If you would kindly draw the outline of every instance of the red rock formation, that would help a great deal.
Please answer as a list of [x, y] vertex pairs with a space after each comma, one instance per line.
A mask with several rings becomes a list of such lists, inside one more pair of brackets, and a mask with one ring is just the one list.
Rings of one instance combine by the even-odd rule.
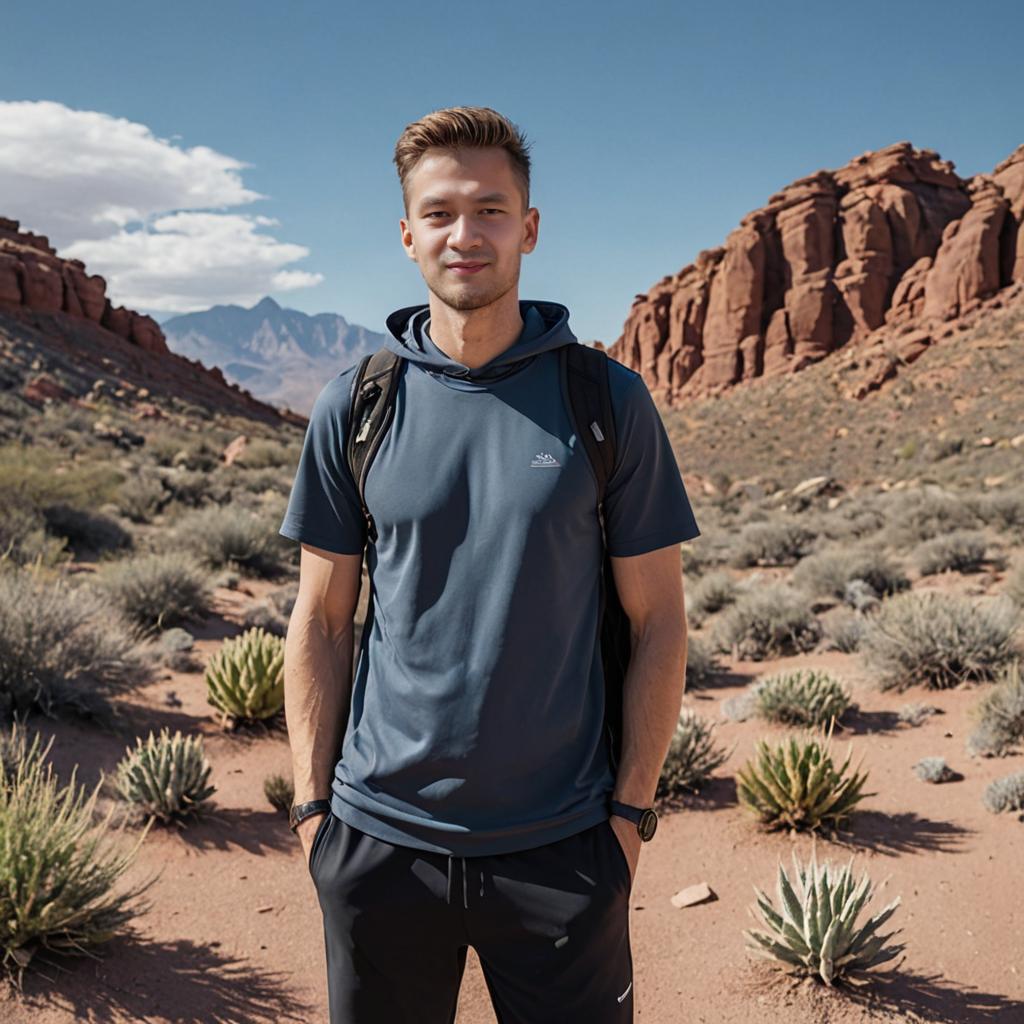
[[643, 374], [654, 396], [669, 406], [688, 396], [713, 394], [750, 378], [794, 372], [848, 345], [865, 343], [879, 332], [920, 332], [912, 339], [901, 337], [898, 346], [914, 358], [929, 344], [935, 325], [967, 314], [989, 296], [1024, 277], [1024, 145], [989, 174], [962, 180], [936, 152], [902, 142], [858, 157], [837, 171], [822, 170], [796, 181], [768, 199], [768, 205], [745, 216], [720, 248], [700, 252], [695, 262], [636, 296], [622, 334], [608, 350], [613, 357]]
[[[82, 261], [59, 258], [46, 237], [21, 230], [18, 221], [0, 217], [0, 327], [16, 322], [28, 333], [23, 340], [25, 347], [40, 342], [64, 369], [65, 375], [84, 378], [94, 369], [118, 373], [140, 397], [149, 394], [150, 382], [175, 399], [224, 408], [260, 418], [306, 424], [305, 418], [260, 401], [236, 384], [228, 384], [219, 368], [206, 368], [202, 362], [171, 353], [158, 323], [150, 317], [111, 303], [106, 294], [106, 283], [101, 276], [88, 274]], [[26, 381], [22, 392], [33, 402], [52, 400], [77, 401], [85, 396], [87, 385], [79, 392], [70, 391], [44, 373]], [[7, 337], [0, 330], [0, 356], [15, 357], [18, 331]]]
[[65, 260], [57, 256], [47, 237], [21, 231], [18, 221], [0, 217], [0, 307], [20, 307], [47, 312], [63, 312], [92, 320], [148, 351], [169, 354], [162, 331], [152, 318], [120, 306], [114, 307], [105, 294], [106, 284], [102, 276], [85, 274], [84, 264], [78, 260]]

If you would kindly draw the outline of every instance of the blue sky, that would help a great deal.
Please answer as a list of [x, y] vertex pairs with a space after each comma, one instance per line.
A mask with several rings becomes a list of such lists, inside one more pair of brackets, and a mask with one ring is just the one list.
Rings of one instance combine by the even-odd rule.
[[[54, 238], [62, 254], [77, 254], [110, 279], [113, 295], [165, 318], [172, 309], [271, 293], [280, 303], [310, 312], [334, 311], [378, 331], [390, 310], [426, 299], [425, 285], [399, 244], [400, 190], [391, 157], [395, 140], [407, 123], [440, 106], [491, 105], [518, 123], [532, 143], [532, 201], [541, 212], [539, 248], [524, 259], [519, 295], [565, 302], [579, 338], [615, 341], [635, 295], [723, 240], [743, 215], [794, 179], [900, 140], [937, 150], [964, 176], [990, 169], [1024, 140], [1020, 103], [1019, 46], [1024, 17], [1020, 2], [949, 2], [771, 3], [536, 3], [452, 5], [283, 2], [58, 3], [6, 7], [0, 88], [0, 212]], [[145, 233], [131, 211], [145, 210]]]

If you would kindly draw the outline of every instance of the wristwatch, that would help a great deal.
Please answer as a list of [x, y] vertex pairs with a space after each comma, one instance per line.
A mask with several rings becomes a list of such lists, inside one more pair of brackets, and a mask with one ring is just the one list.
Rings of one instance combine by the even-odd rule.
[[294, 832], [301, 821], [314, 814], [331, 810], [331, 804], [329, 799], [318, 799], [291, 806], [289, 814], [289, 827]]
[[637, 830], [642, 840], [646, 842], [653, 838], [657, 827], [658, 816], [653, 808], [641, 808], [612, 799], [609, 803], [611, 813], [625, 818], [637, 824]]

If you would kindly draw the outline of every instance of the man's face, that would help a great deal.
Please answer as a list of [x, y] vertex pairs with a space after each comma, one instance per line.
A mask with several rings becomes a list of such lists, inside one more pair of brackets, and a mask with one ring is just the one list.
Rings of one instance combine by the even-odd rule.
[[409, 205], [408, 219], [401, 219], [402, 242], [409, 256], [418, 263], [428, 289], [450, 308], [470, 311], [493, 303], [518, 286], [521, 255], [532, 251], [536, 244], [540, 212], [535, 207], [523, 210], [524, 196], [511, 167], [509, 155], [500, 147], [453, 150], [431, 147], [423, 154], [408, 179]]

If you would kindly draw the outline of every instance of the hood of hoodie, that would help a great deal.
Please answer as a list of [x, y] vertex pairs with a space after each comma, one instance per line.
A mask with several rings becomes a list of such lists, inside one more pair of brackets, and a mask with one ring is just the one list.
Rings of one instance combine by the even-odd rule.
[[417, 364], [430, 373], [456, 379], [485, 383], [496, 381], [521, 369], [538, 354], [570, 344], [578, 343], [578, 339], [568, 325], [569, 310], [557, 301], [519, 300], [520, 314], [523, 319], [523, 329], [514, 344], [480, 367], [470, 368], [450, 357], [435, 344], [429, 335], [430, 315], [429, 303], [400, 308], [388, 316], [384, 347]]

